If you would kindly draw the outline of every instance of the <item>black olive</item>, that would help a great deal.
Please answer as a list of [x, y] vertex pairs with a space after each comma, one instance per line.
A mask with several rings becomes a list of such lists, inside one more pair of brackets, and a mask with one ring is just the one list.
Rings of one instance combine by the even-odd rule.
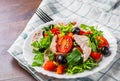
[[56, 56], [56, 60], [58, 63], [63, 64], [67, 63], [67, 61], [64, 55], [60, 54]]
[[108, 47], [104, 46], [101, 48], [101, 53], [105, 56], [109, 56], [111, 53]]
[[74, 27], [72, 31], [73, 34], [79, 34], [80, 32], [80, 28], [78, 27]]

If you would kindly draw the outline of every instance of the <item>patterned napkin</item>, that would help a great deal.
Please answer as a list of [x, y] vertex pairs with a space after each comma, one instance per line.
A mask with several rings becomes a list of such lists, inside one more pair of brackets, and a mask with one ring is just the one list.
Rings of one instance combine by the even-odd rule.
[[94, 74], [87, 77], [72, 79], [59, 79], [46, 76], [41, 74], [37, 72], [30, 66], [27, 63], [24, 59], [23, 54], [23, 46], [24, 42], [30, 33], [32, 31], [40, 25], [45, 23], [35, 14], [33, 16], [28, 23], [25, 29], [13, 44], [8, 50], [8, 51], [13, 57], [14, 58], [18, 61], [19, 65], [29, 72], [36, 80], [41, 81], [120, 81], [120, 35], [120, 6], [115, 9], [111, 11], [109, 11], [117, 1], [118, 0], [43, 0], [39, 7], [43, 9], [44, 9], [49, 16], [54, 19], [61, 18], [65, 18], [74, 17], [81, 18], [85, 23], [87, 19], [88, 20], [93, 21], [103, 25], [109, 28], [110, 32], [111, 30], [112, 32], [117, 39], [117, 43], [118, 47], [117, 54], [113, 61], [111, 62], [109, 66], [108, 66], [104, 69]]

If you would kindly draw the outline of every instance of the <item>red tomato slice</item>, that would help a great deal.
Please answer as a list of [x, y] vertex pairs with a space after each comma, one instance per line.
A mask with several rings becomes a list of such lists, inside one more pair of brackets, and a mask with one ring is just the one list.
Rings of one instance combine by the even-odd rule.
[[65, 53], [69, 52], [71, 49], [73, 44], [72, 37], [68, 36], [64, 36], [59, 38], [58, 39], [56, 47], [58, 52]]
[[55, 35], [61, 34], [60, 33], [59, 28], [54, 28], [50, 30], [52, 31], [51, 32]]
[[102, 36], [98, 36], [96, 39], [100, 42], [99, 43], [98, 47], [101, 48], [104, 46], [109, 47], [109, 43], [108, 43], [107, 39]]
[[101, 53], [97, 52], [91, 52], [91, 55], [90, 56], [96, 61], [100, 61], [102, 57]]

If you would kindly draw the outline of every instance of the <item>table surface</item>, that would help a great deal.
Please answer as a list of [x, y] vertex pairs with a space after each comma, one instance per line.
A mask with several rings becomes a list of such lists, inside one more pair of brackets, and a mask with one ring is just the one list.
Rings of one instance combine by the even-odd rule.
[[13, 43], [24, 29], [26, 25], [34, 13], [38, 6], [41, 2], [41, 0], [0, 0], [0, 81], [36, 81], [31, 75], [20, 67], [15, 59], [13, 58], [12, 57], [7, 51], [8, 49]]

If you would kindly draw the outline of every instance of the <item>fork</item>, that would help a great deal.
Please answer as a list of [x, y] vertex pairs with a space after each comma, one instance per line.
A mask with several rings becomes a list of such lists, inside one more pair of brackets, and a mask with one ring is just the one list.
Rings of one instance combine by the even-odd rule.
[[39, 18], [44, 22], [46, 23], [47, 22], [53, 21], [53, 19], [45, 13], [43, 9], [39, 8], [38, 8], [35, 13], [36, 13]]
[[111, 11], [115, 9], [120, 6], [120, 0], [117, 0], [117, 1], [107, 12]]

